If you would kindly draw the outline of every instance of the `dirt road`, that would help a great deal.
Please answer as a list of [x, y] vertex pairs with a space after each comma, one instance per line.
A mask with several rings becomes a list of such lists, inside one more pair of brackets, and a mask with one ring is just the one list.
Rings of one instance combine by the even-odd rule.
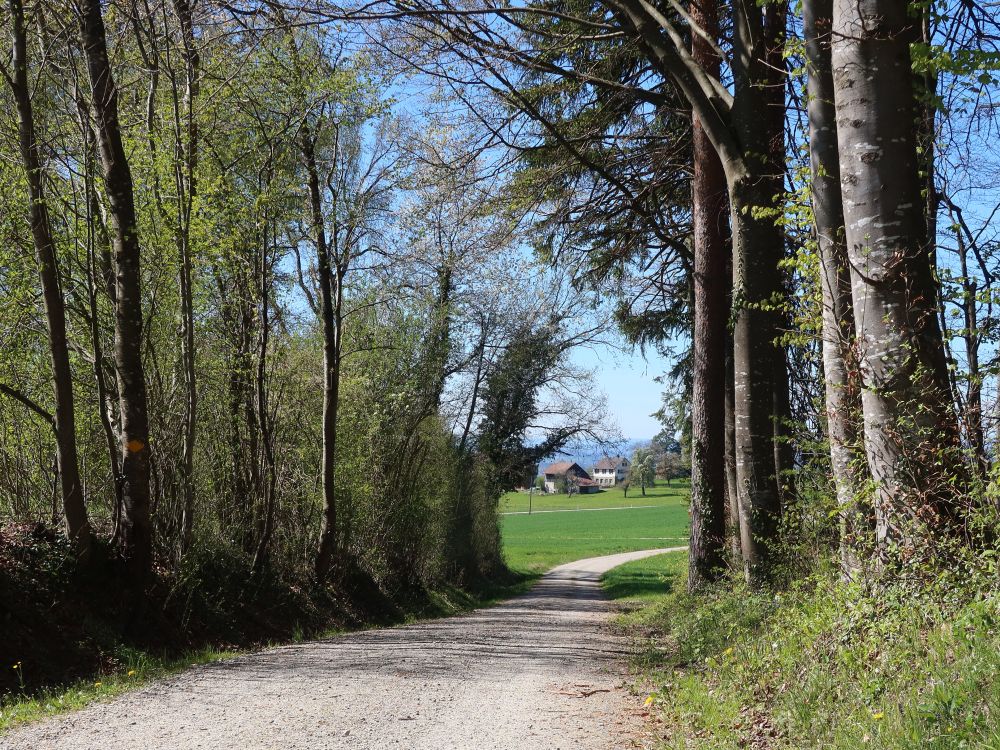
[[654, 550], [581, 560], [552, 570], [528, 593], [500, 605], [461, 616], [388, 629], [373, 630], [271, 650], [193, 669], [107, 702], [0, 736], [0, 748], [7, 750], [361, 750], [604, 750], [632, 747], [628, 738], [634, 726], [635, 703], [622, 688], [622, 667], [627, 645], [604, 628], [610, 609], [598, 586], [602, 572], [626, 562], [667, 550]]

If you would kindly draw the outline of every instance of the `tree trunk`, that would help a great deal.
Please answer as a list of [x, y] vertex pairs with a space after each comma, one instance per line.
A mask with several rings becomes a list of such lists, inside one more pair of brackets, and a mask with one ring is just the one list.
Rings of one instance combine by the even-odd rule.
[[858, 424], [860, 401], [856, 383], [851, 376], [851, 347], [855, 337], [849, 266], [845, 241], [831, 55], [833, 0], [806, 0], [803, 10], [808, 76], [808, 106], [813, 215], [819, 254], [822, 301], [822, 355], [825, 383], [825, 404], [834, 488], [840, 515], [841, 568], [846, 577], [858, 570], [857, 545], [867, 536], [863, 514], [859, 513], [854, 495], [861, 486], [861, 477], [857, 470]]
[[967, 371], [968, 383], [966, 394], [964, 417], [966, 438], [975, 460], [975, 466], [980, 478], [987, 478], [990, 471], [990, 464], [986, 453], [985, 436], [982, 411], [982, 385], [983, 377], [980, 369], [979, 350], [981, 339], [978, 318], [978, 282], [969, 274], [968, 259], [968, 247], [961, 229], [955, 231], [962, 283], [963, 336], [967, 358]]
[[90, 328], [93, 351], [93, 364], [98, 412], [104, 435], [114, 493], [112, 544], [117, 544], [123, 505], [119, 439], [114, 428], [117, 421], [114, 404], [119, 400], [107, 376], [100, 316], [99, 289], [103, 289], [112, 305], [115, 299], [114, 280], [110, 260], [110, 241], [104, 225], [94, 182], [96, 156], [95, 137], [89, 122], [89, 106], [76, 91], [76, 104], [84, 150], [83, 167], [87, 228], [87, 281]]
[[142, 358], [142, 311], [139, 240], [134, 201], [132, 176], [123, 144], [118, 116], [118, 95], [109, 60], [100, 0], [81, 0], [80, 23], [82, 42], [87, 61], [98, 142], [112, 221], [116, 287], [115, 334], [114, 352], [120, 402], [123, 496], [121, 553], [131, 577], [138, 582], [145, 578], [152, 564], [152, 526], [150, 516], [150, 458], [146, 387]]
[[746, 62], [735, 70], [732, 122], [743, 156], [741, 162], [725, 162], [729, 192], [733, 249], [733, 305], [735, 319], [733, 333], [736, 462], [740, 511], [741, 547], [746, 577], [752, 583], [765, 583], [773, 567], [780, 509], [779, 462], [782, 453], [775, 444], [782, 427], [775, 412], [776, 389], [788, 389], [786, 368], [775, 366], [781, 353], [778, 341], [782, 317], [775, 303], [780, 304], [785, 295], [780, 264], [784, 254], [784, 236], [774, 207], [784, 191], [783, 172], [776, 163], [776, 153], [783, 142], [784, 76], [772, 66], [783, 32], [784, 4], [765, 9], [744, 1], [735, 15], [734, 40]]
[[[692, 218], [694, 241], [694, 311], [691, 462], [692, 468], [688, 588], [694, 590], [717, 579], [724, 569], [726, 489], [725, 458], [725, 399], [718, 396], [725, 388], [725, 369], [728, 311], [727, 250], [725, 232], [726, 182], [722, 164], [695, 113], [692, 118], [693, 159]], [[718, 38], [718, 11], [714, 1], [697, 0], [690, 5], [691, 17], [713, 38]], [[719, 76], [720, 61], [710, 44], [698, 34], [692, 38], [692, 56], [710, 75]]]
[[731, 187], [730, 202], [733, 229], [735, 314], [734, 341], [734, 373], [736, 466], [740, 511], [741, 547], [747, 579], [755, 584], [766, 580], [772, 565], [780, 508], [779, 488], [775, 460], [775, 428], [773, 411], [775, 379], [775, 340], [778, 330], [776, 313], [763, 303], [772, 299], [776, 284], [782, 237], [772, 218], [755, 216], [754, 207], [768, 206], [773, 195], [772, 181], [749, 176]]
[[262, 505], [258, 540], [251, 569], [257, 574], [263, 569], [268, 559], [273, 532], [276, 507], [276, 489], [277, 471], [274, 447], [274, 429], [269, 409], [267, 368], [270, 334], [270, 313], [273, 263], [269, 256], [270, 249], [273, 245], [270, 235], [272, 231], [270, 217], [262, 220], [260, 263], [257, 270], [259, 286], [259, 330], [254, 393], [254, 405], [257, 425], [260, 431], [260, 442], [264, 463], [264, 473], [261, 479], [262, 493]]
[[[730, 540], [730, 554], [734, 564], [743, 565], [740, 529], [740, 509], [735, 448], [735, 407], [733, 345], [732, 338], [727, 329], [726, 347], [725, 420], [725, 450], [728, 521], [727, 533]], [[732, 269], [727, 269], [730, 274]]]
[[784, 73], [772, 64], [780, 52], [786, 3], [764, 9], [750, 0], [740, 0], [734, 4], [732, 40], [733, 101], [730, 107], [718, 101], [722, 84], [683, 60], [674, 32], [665, 33], [655, 8], [638, 0], [606, 0], [662, 74], [670, 78], [698, 115], [722, 162], [726, 174], [731, 216], [733, 259], [735, 437], [742, 545], [747, 578], [755, 583], [766, 581], [771, 568], [780, 507], [775, 445], [777, 426], [773, 413], [775, 388], [780, 386], [781, 374], [775, 366], [776, 340], [780, 332], [780, 317], [774, 308], [784, 294], [779, 264], [783, 256], [783, 233], [776, 223], [779, 217], [775, 207], [783, 191], [783, 170], [776, 170], [774, 156], [783, 133]]
[[[741, 546], [747, 579], [755, 584], [766, 580], [772, 568], [780, 509], [780, 492], [775, 438], [778, 432], [774, 411], [776, 388], [788, 386], [784, 369], [776, 367], [781, 316], [773, 304], [785, 295], [779, 265], [784, 253], [784, 237], [773, 208], [784, 187], [782, 172], [776, 170], [774, 140], [782, 141], [779, 113], [784, 111], [783, 85], [777, 84], [768, 62], [772, 57], [776, 23], [766, 24], [764, 10], [745, 1], [736, 24], [736, 41], [750, 59], [747, 69], [740, 69], [734, 84], [733, 120], [744, 155], [744, 171], [728, 172], [733, 242], [734, 352], [735, 435], [741, 526]], [[753, 33], [767, 28], [770, 33]]]
[[[784, 91], [786, 80], [786, 68], [784, 39], [787, 22], [788, 5], [785, 1], [766, 4], [764, 14], [764, 45], [763, 56], [766, 61], [763, 72], [764, 84], [760, 94], [763, 100], [763, 124], [761, 134], [767, 145], [768, 161], [766, 171], [775, 191], [770, 206], [781, 206], [784, 187], [784, 176], [787, 153], [785, 138], [786, 109]], [[774, 456], [779, 496], [779, 509], [793, 505], [795, 492], [794, 473], [795, 453], [790, 379], [784, 344], [773, 346], [773, 390]], [[780, 270], [774, 280], [776, 287], [772, 293], [779, 307], [775, 315], [775, 337], [791, 328], [784, 302], [790, 296]], [[784, 256], [783, 247], [779, 250], [778, 263]], [[776, 227], [783, 243], [785, 238], [783, 231]]]
[[339, 563], [336, 484], [336, 453], [341, 351], [340, 328], [340, 273], [334, 278], [324, 221], [321, 191], [315, 155], [315, 143], [307, 124], [303, 124], [301, 138], [302, 155], [306, 166], [313, 229], [317, 250], [317, 272], [321, 295], [320, 309], [324, 344], [324, 397], [322, 435], [322, 469], [324, 504], [319, 543], [315, 564], [315, 572], [318, 582], [327, 581], [332, 569]]
[[937, 318], [938, 294], [926, 238], [927, 232], [914, 124], [914, 102], [909, 41], [914, 23], [905, 0], [834, 0], [832, 58], [843, 203], [862, 382], [865, 444], [870, 472], [875, 483], [876, 540], [883, 557], [892, 543], [911, 548], [923, 534], [921, 526], [939, 526], [955, 518], [955, 481], [961, 481], [958, 430], [953, 410], [941, 329]]
[[44, 190], [28, 73], [27, 40], [22, 0], [9, 0], [13, 38], [12, 75], [10, 82], [17, 110], [20, 153], [27, 178], [29, 205], [29, 218], [46, 314], [55, 400], [54, 427], [56, 436], [58, 469], [61, 486], [65, 531], [80, 560], [88, 559], [91, 551], [92, 537], [79, 470], [76, 441], [73, 385], [66, 330], [65, 307], [59, 280], [56, 249], [51, 230]]
[[178, 112], [175, 137], [182, 159], [176, 168], [178, 205], [176, 234], [180, 261], [179, 268], [179, 280], [181, 324], [180, 329], [182, 369], [185, 398], [182, 422], [182, 454], [181, 458], [182, 514], [180, 550], [182, 555], [189, 549], [192, 541], [196, 492], [194, 473], [194, 459], [198, 397], [197, 393], [192, 276], [191, 222], [194, 203], [197, 192], [196, 174], [199, 144], [195, 104], [199, 92], [200, 56], [196, 47], [191, 6], [188, 0], [174, 0], [174, 8], [180, 25], [185, 69], [185, 89], [183, 99], [183, 116]]

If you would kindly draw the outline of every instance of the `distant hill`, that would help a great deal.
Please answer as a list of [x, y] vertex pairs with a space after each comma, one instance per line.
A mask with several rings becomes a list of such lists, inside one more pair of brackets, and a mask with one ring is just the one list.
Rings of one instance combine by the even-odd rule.
[[644, 447], [650, 444], [650, 439], [629, 439], [609, 446], [603, 446], [595, 444], [573, 446], [572, 450], [551, 456], [541, 462], [540, 471], [547, 465], [555, 461], [571, 461], [577, 463], [587, 471], [590, 472], [597, 461], [605, 455], [612, 456], [619, 455], [630, 458], [637, 447]]

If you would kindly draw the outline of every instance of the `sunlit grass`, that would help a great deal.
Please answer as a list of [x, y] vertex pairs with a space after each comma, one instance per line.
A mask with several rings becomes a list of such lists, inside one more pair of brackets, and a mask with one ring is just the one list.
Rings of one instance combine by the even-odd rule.
[[605, 591], [622, 606], [616, 624], [637, 641], [636, 683], [657, 718], [663, 748], [737, 749], [751, 747], [787, 750], [809, 747], [831, 750], [1000, 749], [1000, 609], [992, 597], [982, 597], [964, 589], [961, 581], [917, 591], [890, 588], [878, 595], [842, 583], [835, 574], [820, 574], [784, 592], [751, 591], [735, 579], [697, 596], [686, 592], [687, 562], [682, 554], [653, 557], [622, 566], [605, 574]]
[[660, 479], [654, 487], [648, 487], [644, 496], [638, 486], [631, 488], [626, 492], [622, 486], [610, 488], [591, 494], [575, 494], [571, 496], [564, 494], [542, 494], [538, 492], [518, 491], [507, 493], [501, 498], [500, 511], [505, 513], [535, 511], [564, 510], [578, 510], [600, 508], [672, 505], [679, 501], [687, 502], [689, 494], [689, 483], [685, 480], [672, 480], [670, 485]]
[[562, 563], [584, 558], [630, 551], [681, 546], [686, 544], [688, 532], [688, 490], [663, 491], [656, 499], [658, 504], [651, 508], [544, 513], [529, 515], [509, 515], [502, 518], [505, 557], [509, 566], [516, 571], [540, 573]]

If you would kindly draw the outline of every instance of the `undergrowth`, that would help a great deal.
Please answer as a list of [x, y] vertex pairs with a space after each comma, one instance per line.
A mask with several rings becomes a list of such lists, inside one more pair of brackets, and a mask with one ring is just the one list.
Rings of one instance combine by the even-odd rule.
[[832, 570], [822, 570], [779, 592], [752, 591], [735, 579], [695, 596], [686, 592], [686, 557], [682, 554], [647, 559], [610, 572], [605, 585], [624, 610], [616, 623], [642, 643], [635, 666], [663, 748], [901, 748], [1000, 748], [1000, 603], [990, 586], [976, 576], [945, 575], [918, 588], [841, 582]]
[[78, 569], [61, 535], [39, 524], [0, 525], [0, 733], [16, 724], [83, 707], [193, 666], [225, 659], [260, 648], [358, 629], [459, 613], [520, 592], [535, 578], [511, 574], [461, 587], [443, 583], [431, 588], [382, 589], [368, 580], [322, 589], [269, 572], [252, 576], [245, 561], [230, 549], [196, 554], [185, 560], [176, 574], [158, 570], [141, 599], [131, 594], [112, 564]]

